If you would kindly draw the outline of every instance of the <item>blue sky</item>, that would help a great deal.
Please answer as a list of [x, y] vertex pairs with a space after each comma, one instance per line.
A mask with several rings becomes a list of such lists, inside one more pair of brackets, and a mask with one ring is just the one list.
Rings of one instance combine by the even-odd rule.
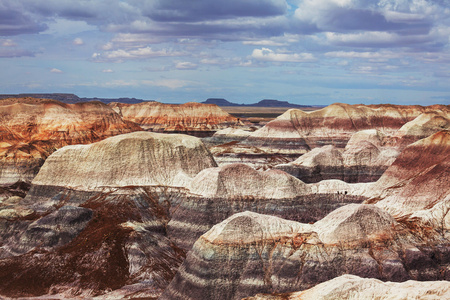
[[133, 97], [170, 102], [202, 101], [210, 97], [222, 97], [234, 102], [251, 103], [265, 98], [278, 99], [300, 104], [329, 104], [335, 102], [355, 103], [450, 104], [450, 0], [227, 0], [146, 0], [0, 0], [0, 93], [61, 92], [74, 93], [82, 97]]

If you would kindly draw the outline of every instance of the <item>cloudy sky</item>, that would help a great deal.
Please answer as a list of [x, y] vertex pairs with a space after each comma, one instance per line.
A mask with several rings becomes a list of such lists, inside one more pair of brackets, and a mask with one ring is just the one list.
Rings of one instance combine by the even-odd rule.
[[357, 103], [450, 104], [450, 0], [162, 0], [0, 0], [0, 93], [59, 92], [74, 93], [82, 97], [133, 97], [171, 102], [203, 101], [209, 97], [222, 97], [234, 102], [249, 103], [266, 98], [284, 100], [300, 104], [329, 104], [335, 102]]

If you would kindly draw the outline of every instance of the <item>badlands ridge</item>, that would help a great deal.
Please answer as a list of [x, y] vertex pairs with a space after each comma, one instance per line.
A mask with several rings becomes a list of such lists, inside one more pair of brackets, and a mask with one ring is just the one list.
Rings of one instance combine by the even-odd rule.
[[[1, 167], [0, 230], [0, 296], [9, 298], [36, 297], [47, 299], [79, 298], [128, 299], [304, 299], [390, 298], [394, 294], [401, 300], [410, 297], [448, 298], [450, 291], [450, 139], [449, 106], [372, 106], [337, 104], [309, 113], [292, 109], [259, 129], [245, 120], [238, 120], [215, 107], [196, 104], [169, 106], [158, 103], [146, 103], [134, 105], [90, 103], [64, 104], [51, 100], [15, 99], [2, 102], [1, 144], [4, 154]], [[200, 138], [175, 132], [218, 131], [213, 137]], [[13, 185], [26, 182], [27, 188]], [[173, 132], [167, 134], [148, 131]]]

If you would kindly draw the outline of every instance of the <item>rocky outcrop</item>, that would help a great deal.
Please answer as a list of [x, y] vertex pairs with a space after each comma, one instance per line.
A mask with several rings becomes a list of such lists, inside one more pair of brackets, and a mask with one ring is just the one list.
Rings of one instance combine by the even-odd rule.
[[365, 130], [354, 133], [343, 150], [331, 145], [315, 148], [291, 163], [278, 165], [274, 168], [285, 171], [307, 183], [318, 182], [322, 180], [333, 179], [337, 179], [352, 183], [361, 182], [373, 182], [379, 179], [384, 172], [393, 162], [399, 154], [397, 148], [391, 146], [385, 145], [385, 136], [377, 130]]
[[334, 179], [344, 180], [344, 162], [341, 150], [331, 145], [320, 147], [321, 148], [316, 148], [301, 156], [293, 162], [286, 164], [281, 164], [274, 167], [277, 169], [282, 170], [296, 177], [305, 182], [310, 183], [321, 181], [321, 180]]
[[307, 112], [297, 109], [291, 109], [252, 134], [244, 143], [262, 148], [275, 150], [280, 153], [294, 153], [303, 154], [314, 148], [332, 144], [343, 149], [354, 132], [369, 129], [376, 129], [387, 135], [392, 135], [406, 123], [412, 120], [421, 114], [426, 112], [440, 110], [448, 114], [449, 106], [406, 106], [384, 105], [371, 106], [336, 103], [316, 111]]
[[432, 111], [423, 113], [413, 120], [407, 123], [400, 128], [393, 137], [393, 142], [397, 144], [396, 146], [402, 150], [403, 148], [412, 143], [432, 135], [433, 134], [443, 130], [450, 130], [450, 112], [441, 110]]
[[172, 279], [186, 252], [174, 244], [169, 238], [166, 230], [172, 206], [179, 202], [191, 177], [205, 168], [216, 166], [212, 156], [198, 138], [184, 135], [136, 132], [113, 137], [88, 145], [75, 145], [63, 147], [48, 158], [32, 183], [32, 187], [25, 198], [10, 199], [0, 205], [0, 229], [2, 233], [0, 242], [0, 294], [9, 297], [19, 297], [58, 294], [68, 297], [89, 297], [105, 294], [117, 289], [117, 295], [130, 294], [137, 287], [145, 297], [157, 298]]
[[224, 111], [216, 105], [196, 103], [192, 102], [179, 105], [175, 104], [165, 104], [157, 102], [143, 102], [136, 104], [132, 104], [114, 103], [110, 104], [112, 108], [124, 118], [124, 120], [131, 121], [140, 125], [143, 129], [159, 132], [170, 132], [196, 134], [199, 136], [206, 136], [211, 135], [216, 131], [239, 123], [237, 119]]
[[64, 294], [64, 298], [75, 297], [89, 298], [96, 295], [100, 295], [127, 285], [144, 284], [149, 296], [156, 298], [171, 280], [184, 257], [184, 251], [176, 247], [165, 235], [165, 211], [144, 188], [123, 188], [111, 193], [99, 193], [88, 195], [84, 201], [73, 195], [65, 194], [69, 206], [63, 206], [46, 215], [36, 214], [26, 219], [19, 219], [8, 221], [0, 220], [0, 227], [6, 228], [7, 239], [3, 241], [0, 251], [3, 257], [0, 261], [0, 292], [2, 296], [15, 297]]
[[212, 145], [221, 145], [229, 143], [234, 143], [242, 141], [246, 139], [252, 132], [252, 131], [245, 130], [238, 128], [229, 127], [224, 129], [216, 131], [213, 136], [209, 138], [206, 138], [203, 140]]
[[443, 299], [450, 298], [450, 281], [418, 281], [410, 280], [402, 283], [390, 282], [383, 282], [379, 280], [371, 278], [363, 278], [353, 275], [343, 275], [334, 279], [325, 282], [305, 291], [281, 295], [257, 295], [253, 297], [244, 298], [247, 300], [314, 300], [337, 299], [372, 299], [389, 300], [428, 299]]
[[412, 144], [405, 148], [399, 156], [372, 188], [370, 203], [377, 203], [376, 205], [385, 209], [397, 218], [405, 217], [417, 211], [429, 209], [440, 203], [445, 202], [450, 193], [450, 131], [441, 131], [429, 137]]
[[120, 116], [105, 104], [98, 102], [67, 104], [52, 100], [25, 98], [7, 99], [0, 101], [0, 185], [7, 187], [20, 182], [31, 182], [46, 158], [57, 149], [67, 145], [92, 143], [114, 135], [140, 130], [139, 126], [122, 120]]
[[435, 231], [429, 230], [426, 235], [411, 230], [404, 224], [398, 222], [385, 211], [372, 205], [363, 205], [351, 204], [338, 209], [313, 225], [284, 220], [276, 217], [247, 212], [239, 213], [216, 225], [197, 240], [177, 274], [160, 299], [239, 299], [259, 293], [284, 293], [307, 289], [319, 283], [344, 274], [350, 274], [387, 280], [402, 281], [410, 279], [419, 280], [433, 280], [450, 279], [448, 254], [450, 250], [446, 241]]
[[[109, 138], [100, 142], [87, 145], [77, 145], [67, 146], [55, 152], [46, 162], [39, 173], [33, 181], [33, 186], [59, 186], [81, 190], [102, 190], [106, 187], [145, 186], [175, 186], [182, 187], [187, 185], [189, 181], [203, 169], [216, 166], [215, 161], [200, 139], [191, 136], [176, 134], [171, 135], [147, 132], [136, 132]], [[80, 166], [80, 161], [84, 162]]]
[[254, 170], [253, 168], [243, 164], [232, 164], [221, 167], [206, 169], [199, 173], [191, 183], [189, 188], [192, 193], [201, 195], [205, 197], [225, 197], [229, 199], [246, 197], [274, 199], [290, 198], [311, 193], [309, 187], [301, 181], [281, 171], [273, 170], [263, 172]]
[[360, 195], [364, 192], [352, 186], [338, 187], [334, 184], [308, 185], [288, 174], [278, 170], [258, 171], [244, 164], [232, 164], [214, 168], [209, 168], [202, 171], [194, 178], [188, 187], [189, 191], [186, 197], [173, 208], [171, 219], [168, 224], [168, 232], [171, 238], [183, 249], [189, 250], [198, 238], [216, 224], [221, 222], [233, 214], [248, 211], [277, 216], [296, 221], [306, 222], [314, 222], [321, 219], [333, 210], [349, 203], [362, 203], [366, 198]]

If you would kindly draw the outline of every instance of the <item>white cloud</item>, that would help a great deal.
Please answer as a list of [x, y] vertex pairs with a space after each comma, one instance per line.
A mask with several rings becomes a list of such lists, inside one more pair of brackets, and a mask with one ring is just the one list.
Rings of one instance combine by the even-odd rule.
[[219, 60], [221, 59], [215, 58], [203, 58], [205, 59], [201, 59], [200, 63], [204, 64], [219, 65], [223, 64], [223, 61]]
[[175, 67], [180, 70], [192, 70], [197, 68], [197, 64], [190, 62], [178, 62]]
[[159, 37], [156, 37], [148, 34], [130, 33], [118, 33], [111, 41], [112, 43], [127, 44], [152, 44], [159, 43], [163, 40]]
[[53, 68], [49, 71], [52, 73], [63, 73], [63, 71], [59, 69], [55, 68]]
[[17, 45], [13, 40], [9, 39], [3, 39], [5, 40], [0, 40], [2, 46], [5, 47], [16, 47]]
[[173, 89], [181, 88], [189, 84], [190, 82], [188, 81], [176, 79], [161, 79], [157, 80], [146, 80], [142, 81], [143, 84], [148, 85], [168, 88]]
[[244, 41], [243, 44], [246, 45], [263, 46], [284, 46], [288, 45], [286, 43], [278, 42], [277, 42], [273, 40], [256, 40], [254, 41]]
[[104, 73], [111, 73], [115, 72], [111, 69], [105, 69], [101, 71]]
[[150, 47], [141, 47], [143, 48], [125, 49], [120, 49], [106, 52], [102, 54], [100, 53], [93, 53], [92, 58], [99, 60], [121, 61], [125, 60], [134, 59], [143, 59], [155, 57], [181, 56], [185, 54], [179, 51], [175, 51], [168, 49], [154, 50]]
[[104, 86], [109, 87], [120, 87], [133, 86], [137, 86], [139, 85], [138, 82], [134, 81], [116, 80], [115, 80], [108, 82], [104, 84]]
[[310, 53], [278, 53], [268, 48], [263, 48], [261, 49], [254, 49], [251, 56], [252, 57], [258, 60], [264, 61], [279, 62], [310, 62], [315, 60], [314, 56]]
[[85, 44], [84, 43], [84, 41], [80, 38], [75, 38], [73, 41], [73, 45], [77, 45], [77, 46]]
[[431, 41], [430, 35], [407, 35], [403, 36], [396, 33], [387, 32], [379, 31], [370, 32], [350, 33], [345, 34], [330, 32], [325, 33], [326, 38], [328, 42], [332, 44], [344, 46], [379, 47], [385, 47], [399, 45], [405, 46], [415, 44], [426, 43]]
[[389, 59], [398, 58], [402, 55], [401, 54], [392, 52], [390, 51], [376, 52], [365, 52], [345, 51], [332, 51], [334, 52], [329, 52], [325, 53], [325, 56], [329, 57], [340, 58], [353, 58], [374, 59]]
[[112, 50], [113, 48], [113, 43], [109, 42], [107, 43], [102, 46], [101, 47], [102, 50], [107, 51]]

